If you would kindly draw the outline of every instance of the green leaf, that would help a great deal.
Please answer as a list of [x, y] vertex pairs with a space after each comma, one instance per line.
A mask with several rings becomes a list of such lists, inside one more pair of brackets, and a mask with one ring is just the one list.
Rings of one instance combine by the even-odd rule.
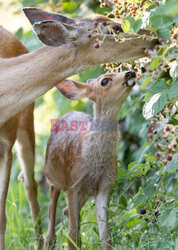
[[127, 207], [127, 198], [126, 200], [125, 196], [122, 195], [119, 200], [119, 204], [123, 205], [123, 207]]
[[177, 81], [175, 82], [171, 85], [171, 86], [168, 91], [168, 97], [171, 99], [177, 96], [178, 96], [178, 81]]
[[176, 154], [175, 154], [170, 162], [168, 162], [164, 169], [164, 172], [169, 172], [174, 173], [178, 168], [178, 153]]
[[145, 175], [148, 171], [150, 167], [148, 164], [140, 164], [136, 162], [133, 162], [129, 164], [128, 169], [128, 173], [129, 177], [134, 177], [142, 175]]
[[166, 41], [170, 39], [170, 30], [167, 28], [163, 28], [157, 31], [157, 33], [159, 38], [161, 38]]
[[140, 18], [138, 21], [137, 19], [134, 23], [132, 27], [135, 33], [137, 33], [140, 29], [142, 24], [142, 20]]
[[172, 17], [167, 15], [161, 14], [159, 15], [157, 15], [151, 16], [150, 20], [151, 22], [153, 27], [156, 28], [160, 28], [171, 27], [173, 22], [173, 21]]
[[158, 80], [158, 81], [154, 83], [154, 84], [150, 89], [145, 96], [144, 101], [146, 101], [150, 99], [154, 94], [162, 92], [166, 92], [168, 89], [168, 87], [166, 83], [162, 80]]
[[119, 166], [117, 173], [117, 179], [121, 179], [128, 178], [128, 174], [126, 170], [120, 167]]
[[173, 208], [169, 209], [163, 212], [158, 218], [158, 223], [160, 227], [163, 227], [167, 229], [167, 230], [171, 230], [172, 229], [176, 226], [177, 222], [177, 216], [176, 216], [178, 212], [178, 208], [174, 208], [172, 209]]
[[137, 20], [133, 19], [135, 18], [130, 17], [126, 17], [125, 19], [124, 17], [124, 21], [123, 28], [125, 32], [129, 32], [128, 31], [133, 33], [137, 33], [140, 29], [142, 24], [142, 20], [141, 19]]
[[128, 20], [124, 20], [123, 27], [124, 32], [125, 32], [129, 31], [130, 27], [130, 22]]
[[152, 77], [153, 76], [149, 77], [142, 83], [141, 88], [144, 89], [146, 88], [148, 84], [152, 81]]
[[174, 61], [172, 66], [170, 70], [170, 76], [174, 79], [178, 78], [178, 60]]
[[154, 186], [153, 185], [150, 185], [146, 186], [143, 190], [144, 194], [149, 198], [153, 196], [154, 192]]
[[169, 49], [168, 48], [166, 59], [169, 61], [173, 60], [171, 59], [176, 59], [178, 56], [178, 47], [173, 47]]
[[76, 3], [72, 2], [64, 2], [62, 3], [62, 7], [64, 11], [64, 12], [68, 13], [72, 13], [77, 9], [78, 5]]
[[164, 93], [158, 93], [152, 96], [149, 101], [144, 104], [143, 109], [143, 115], [146, 120], [149, 119], [163, 109], [166, 104], [167, 100], [167, 94], [163, 92]]
[[162, 56], [157, 56], [159, 57], [155, 57], [152, 61], [150, 65], [150, 69], [153, 70], [157, 68], [160, 64], [160, 60], [164, 59], [163, 58]]

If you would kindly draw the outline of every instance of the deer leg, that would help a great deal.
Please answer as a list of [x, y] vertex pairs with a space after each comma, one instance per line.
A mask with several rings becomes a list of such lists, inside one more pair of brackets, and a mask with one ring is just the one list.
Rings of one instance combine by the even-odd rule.
[[103, 190], [99, 191], [95, 198], [96, 213], [98, 226], [99, 228], [99, 232], [100, 238], [102, 241], [101, 246], [102, 244], [103, 249], [108, 250], [112, 249], [111, 248], [111, 246], [110, 233], [108, 227], [108, 216], [106, 208], [109, 198], [109, 193], [110, 189], [108, 190]]
[[3, 250], [5, 249], [5, 239], [6, 221], [6, 216], [5, 211], [6, 201], [8, 190], [10, 175], [11, 168], [12, 162], [12, 153], [10, 148], [10, 150], [6, 150], [6, 148], [1, 156], [1, 151], [0, 154], [0, 249]]
[[48, 210], [48, 217], [49, 219], [48, 230], [45, 242], [45, 249], [49, 249], [47, 248], [51, 246], [55, 243], [55, 225], [56, 213], [57, 203], [60, 192], [61, 191], [57, 189], [53, 186], [50, 186], [50, 202]]
[[38, 241], [39, 248], [42, 248], [43, 244], [41, 222], [40, 215], [40, 211], [39, 204], [37, 198], [37, 184], [34, 177], [35, 152], [34, 147], [35, 147], [34, 138], [34, 132], [23, 129], [20, 129], [17, 134], [17, 152], [19, 157], [20, 163], [22, 169], [23, 177], [23, 181], [26, 193], [30, 208], [32, 216], [34, 221], [36, 233]]
[[69, 238], [68, 243], [69, 249], [72, 250], [76, 249], [76, 248], [72, 242], [73, 241], [79, 248], [81, 247], [80, 232], [80, 210], [84, 202], [81, 203], [81, 200], [78, 193], [70, 191], [69, 193], [68, 191], [68, 206], [69, 224], [69, 235], [71, 239], [71, 241]]

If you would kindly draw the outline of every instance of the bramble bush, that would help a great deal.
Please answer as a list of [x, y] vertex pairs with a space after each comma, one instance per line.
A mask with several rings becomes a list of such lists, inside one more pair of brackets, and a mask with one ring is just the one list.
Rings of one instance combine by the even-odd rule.
[[[109, 223], [112, 237], [113, 249], [178, 249], [178, 243], [176, 236], [178, 210], [177, 205], [177, 180], [178, 158], [177, 140], [178, 116], [177, 108], [178, 102], [178, 49], [177, 44], [178, 4], [176, 0], [163, 0], [159, 1], [149, 0], [126, 0], [74, 1], [22, 0], [22, 6], [48, 7], [49, 10], [71, 15], [72, 17], [83, 16], [92, 11], [107, 15], [111, 18], [117, 18], [122, 20], [122, 31], [111, 31], [116, 41], [121, 43], [130, 33], [135, 34], [142, 28], [146, 29], [151, 32], [151, 37], [158, 37], [160, 43], [152, 50], [147, 51], [148, 56], [138, 60], [123, 63], [109, 62], [77, 76], [79, 80], [85, 81], [106, 71], [115, 72], [133, 68], [137, 73], [138, 83], [123, 106], [119, 117], [121, 134], [118, 153], [118, 171], [115, 185], [112, 190], [109, 206]], [[67, 100], [53, 90], [43, 97], [39, 98], [36, 105], [35, 114], [38, 126], [51, 118], [55, 113], [62, 114], [71, 109], [80, 110], [91, 112], [91, 103], [85, 100], [73, 102]], [[81, 214], [82, 220], [82, 240], [84, 249], [100, 249], [98, 232], [92, 198], [84, 207]], [[37, 173], [41, 170], [43, 165], [48, 131], [46, 126], [39, 131], [37, 130]], [[65, 249], [67, 240], [65, 229], [67, 232], [67, 219], [60, 214], [60, 220], [57, 224], [57, 245]], [[40, 46], [35, 37], [30, 31], [25, 34], [21, 27], [16, 34], [32, 50]], [[25, 233], [21, 230], [19, 234], [19, 247], [32, 247], [28, 243], [32, 233], [31, 228]], [[40, 193], [40, 202], [44, 219], [44, 227], [47, 228], [47, 204], [46, 197]], [[58, 211], [65, 207], [65, 195], [61, 195]], [[90, 34], [95, 35], [102, 24], [95, 24]], [[13, 235], [12, 223], [8, 222], [8, 234]], [[20, 217], [22, 221], [17, 223], [17, 217], [13, 224], [20, 227], [24, 219]], [[103, 40], [96, 39], [97, 48], [102, 45]], [[23, 205], [15, 200], [16, 209]], [[9, 246], [15, 246], [12, 241], [9, 235]], [[13, 208], [9, 205], [9, 214]], [[12, 199], [12, 191], [8, 198]], [[22, 210], [25, 216], [28, 213]], [[22, 238], [23, 232], [26, 236]]]

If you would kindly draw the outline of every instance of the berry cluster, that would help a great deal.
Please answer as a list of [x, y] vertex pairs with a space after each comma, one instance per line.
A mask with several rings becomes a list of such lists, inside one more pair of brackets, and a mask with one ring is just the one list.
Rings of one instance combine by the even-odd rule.
[[168, 202], [160, 192], [159, 194], [155, 194], [152, 199], [152, 209], [145, 207], [139, 211], [140, 216], [139, 217], [140, 219], [144, 219], [146, 222], [151, 221], [153, 223], [157, 222], [157, 217], [161, 215], [161, 214], [160, 210], [162, 206], [166, 205], [166, 204], [171, 202], [169, 199]]
[[126, 70], [134, 70], [136, 73], [137, 79], [140, 79], [141, 75], [144, 73], [149, 71], [149, 64], [151, 60], [150, 58], [146, 57], [145, 57], [138, 60], [130, 61], [132, 62], [116, 63], [117, 62], [111, 63], [101, 64], [100, 67], [104, 69], [108, 72], [113, 72], [115, 73], [120, 72]]
[[[167, 103], [166, 107], [160, 112], [158, 117], [153, 117], [148, 128], [148, 132], [147, 135], [148, 141], [153, 141], [153, 139], [155, 139], [155, 143], [154, 145], [157, 150], [155, 154], [155, 157], [162, 162], [163, 167], [164, 166], [168, 163], [167, 162], [172, 160], [173, 155], [175, 152], [177, 145], [177, 138], [178, 126], [176, 125], [170, 124], [166, 124], [167, 118], [166, 118], [173, 109], [173, 103]], [[159, 127], [163, 126], [161, 125], [164, 124], [164, 128], [160, 131], [159, 132]], [[156, 140], [155, 138], [156, 135]]]
[[[139, 79], [143, 73], [150, 71], [150, 63], [157, 53], [156, 51], [165, 50], [166, 46], [172, 47], [176, 46], [177, 33], [177, 29], [174, 27], [170, 32], [171, 36], [169, 41], [164, 42], [162, 38], [159, 38], [159, 45], [156, 45], [154, 49], [146, 49], [145, 51], [148, 56], [147, 58], [143, 58], [136, 60], [132, 62], [120, 64], [115, 63], [107, 64], [102, 64], [100, 68], [104, 68], [108, 72], [118, 72], [125, 69], [134, 70], [137, 72], [137, 78]], [[140, 1], [120, 0], [100, 0], [101, 6], [102, 7], [110, 6], [112, 4], [114, 10], [110, 13], [108, 13], [108, 17], [111, 14], [116, 18], [122, 19], [125, 17], [131, 16], [136, 19], [141, 17], [145, 10], [151, 5], [159, 6], [159, 1], [150, 0], [149, 2], [144, 0]], [[98, 49], [102, 44], [104, 40], [107, 35], [102, 34], [102, 25], [106, 26], [115, 39], [116, 42], [122, 42], [128, 39], [126, 33], [113, 31], [109, 24], [102, 22], [105, 24], [101, 24], [94, 21], [94, 30], [91, 30], [87, 37], [96, 36], [96, 43], [94, 44], [94, 48]], [[152, 78], [156, 80], [162, 71], [166, 71], [171, 68], [173, 61], [168, 61], [165, 54], [162, 60], [161, 59], [158, 66], [152, 73]], [[142, 35], [137, 37], [141, 37], [144, 39], [151, 39], [154, 37]], [[99, 39], [99, 36], [103, 38]]]
[[[133, 18], [141, 16], [139, 15], [146, 10], [147, 10], [148, 6], [145, 2], [146, 2], [145, 0], [139, 1], [135, 2], [137, 1], [121, 0], [114, 0], [110, 1], [106, 0], [99, 0], [101, 4], [100, 5], [101, 8], [108, 7], [109, 7], [113, 4], [114, 6], [112, 14], [117, 18], [123, 18], [129, 16], [133, 17]], [[150, 3], [148, 4], [155, 4], [157, 7], [159, 4], [159, 2], [151, 0], [149, 1]]]
[[[138, 34], [134, 34], [134, 36], [127, 34], [129, 33], [122, 32], [122, 29], [118, 30], [120, 29], [115, 30], [110, 22], [103, 21], [103, 22], [94, 21], [93, 23], [93, 27], [92, 29], [88, 29], [88, 32], [87, 37], [89, 38], [94, 37], [96, 41], [95, 45], [94, 43], [94, 48], [99, 48], [102, 44], [107, 36], [111, 36], [112, 35], [116, 42], [120, 42], [121, 43], [127, 40], [142, 38], [146, 40], [152, 40], [153, 38], [153, 37], [149, 35], [147, 37], [144, 33], [143, 35]], [[103, 32], [107, 27], [107, 34]]]

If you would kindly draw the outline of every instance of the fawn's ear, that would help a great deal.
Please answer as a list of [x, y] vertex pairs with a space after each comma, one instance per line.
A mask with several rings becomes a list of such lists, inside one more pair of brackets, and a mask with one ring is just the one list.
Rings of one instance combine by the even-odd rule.
[[43, 11], [39, 9], [33, 8], [24, 8], [23, 10], [30, 22], [33, 25], [33, 29], [40, 40], [46, 45], [56, 47], [72, 42], [74, 42], [79, 45], [87, 43], [89, 41], [85, 33], [86, 32], [84, 28], [79, 27], [75, 26], [75, 20], [73, 19], [68, 18], [64, 16], [56, 14]]
[[95, 101], [95, 99], [93, 95], [93, 85], [91, 84], [83, 83], [67, 79], [65, 79], [65, 80], [61, 82], [56, 86], [59, 91], [66, 97], [71, 100], [79, 100], [83, 98], [89, 98], [94, 101]]

